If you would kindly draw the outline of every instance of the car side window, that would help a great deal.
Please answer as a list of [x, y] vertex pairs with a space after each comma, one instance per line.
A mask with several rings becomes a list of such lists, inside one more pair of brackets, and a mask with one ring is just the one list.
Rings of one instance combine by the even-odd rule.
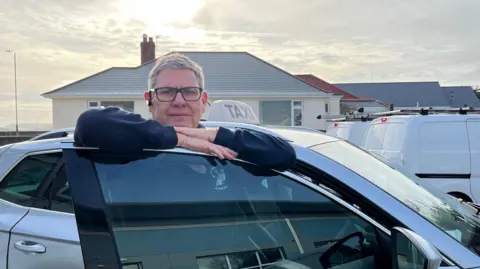
[[0, 183], [0, 198], [13, 203], [24, 206], [32, 206], [36, 200], [36, 198], [40, 193], [43, 184], [49, 175], [54, 171], [57, 164], [62, 157], [62, 153], [50, 153], [46, 154], [31, 155], [26, 157], [17, 164]]
[[94, 165], [106, 204], [119, 255], [125, 264], [141, 264], [142, 268], [223, 268], [227, 269], [260, 268], [281, 263], [288, 267], [297, 263], [313, 268], [328, 268], [344, 265], [354, 268], [389, 268], [391, 264], [388, 251], [389, 237], [379, 232], [377, 228], [345, 207], [313, 189], [283, 175], [249, 164], [237, 162], [222, 162], [215, 158], [195, 155], [162, 153], [157, 155], [127, 162], [121, 160], [122, 156], [101, 157], [109, 162], [94, 161]]

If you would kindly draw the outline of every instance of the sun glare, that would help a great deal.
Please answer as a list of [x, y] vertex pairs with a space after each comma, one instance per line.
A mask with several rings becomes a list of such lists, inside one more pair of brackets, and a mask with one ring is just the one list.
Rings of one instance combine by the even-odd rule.
[[119, 0], [118, 6], [122, 19], [135, 19], [144, 22], [147, 26], [147, 31], [156, 32], [172, 23], [188, 23], [193, 19], [202, 4], [202, 0], [178, 0], [174, 1], [170, 0]]

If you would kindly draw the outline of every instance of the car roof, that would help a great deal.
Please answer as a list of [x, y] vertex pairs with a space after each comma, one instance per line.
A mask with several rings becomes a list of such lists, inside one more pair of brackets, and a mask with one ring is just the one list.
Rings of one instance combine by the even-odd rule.
[[[208, 128], [221, 126], [227, 128], [238, 128], [251, 130], [269, 134], [282, 138], [301, 147], [307, 148], [316, 145], [340, 140], [342, 140], [328, 135], [322, 132], [314, 132], [308, 129], [299, 129], [291, 128], [288, 126], [283, 127], [281, 126], [267, 127], [256, 125], [237, 123], [213, 122], [206, 121], [201, 124]], [[73, 141], [73, 134], [74, 128], [66, 128], [64, 129], [54, 130], [36, 137], [40, 137], [40, 139], [33, 140], [33, 139], [13, 144], [8, 151], [27, 152], [52, 150], [66, 147], [65, 144], [69, 144], [71, 148]], [[46, 134], [51, 135], [57, 133], [68, 133], [67, 135], [57, 138], [50, 138], [42, 139], [41, 136]]]
[[341, 140], [343, 139], [336, 138], [320, 132], [313, 132], [306, 130], [297, 130], [285, 128], [286, 129], [280, 128], [272, 128], [271, 130], [276, 133], [287, 138], [291, 142], [302, 147], [307, 148], [317, 145]]

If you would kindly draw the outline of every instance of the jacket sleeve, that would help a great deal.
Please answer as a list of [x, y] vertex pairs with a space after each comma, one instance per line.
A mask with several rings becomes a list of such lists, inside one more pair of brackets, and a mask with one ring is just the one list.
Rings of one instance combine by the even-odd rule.
[[245, 130], [237, 130], [234, 132], [226, 128], [220, 127], [215, 140], [213, 143], [227, 147], [237, 152], [238, 154], [237, 158], [245, 160], [267, 168], [274, 169], [281, 171], [286, 171], [294, 165], [296, 160], [296, 154], [294, 149], [287, 141], [270, 135], [258, 132]]
[[91, 109], [84, 112], [80, 115], [75, 126], [74, 139], [76, 146], [91, 147], [95, 147], [109, 152], [122, 153], [140, 151], [144, 149], [166, 149], [173, 148], [178, 144], [178, 139], [174, 128], [162, 126], [157, 121], [144, 119], [138, 114], [131, 113], [116, 107], [110, 107], [102, 109]]

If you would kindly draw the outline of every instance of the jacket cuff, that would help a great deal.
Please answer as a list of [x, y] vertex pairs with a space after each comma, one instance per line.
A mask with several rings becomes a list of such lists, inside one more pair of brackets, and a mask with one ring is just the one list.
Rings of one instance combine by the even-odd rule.
[[221, 127], [220, 126], [213, 144], [215, 144], [219, 145], [232, 149], [232, 146], [234, 138], [234, 132], [226, 128]]
[[163, 137], [159, 137], [160, 142], [159, 140], [158, 142], [161, 146], [161, 148], [175, 148], [178, 143], [178, 137], [174, 127], [170, 126], [165, 126], [167, 127], [163, 127], [164, 129]]

